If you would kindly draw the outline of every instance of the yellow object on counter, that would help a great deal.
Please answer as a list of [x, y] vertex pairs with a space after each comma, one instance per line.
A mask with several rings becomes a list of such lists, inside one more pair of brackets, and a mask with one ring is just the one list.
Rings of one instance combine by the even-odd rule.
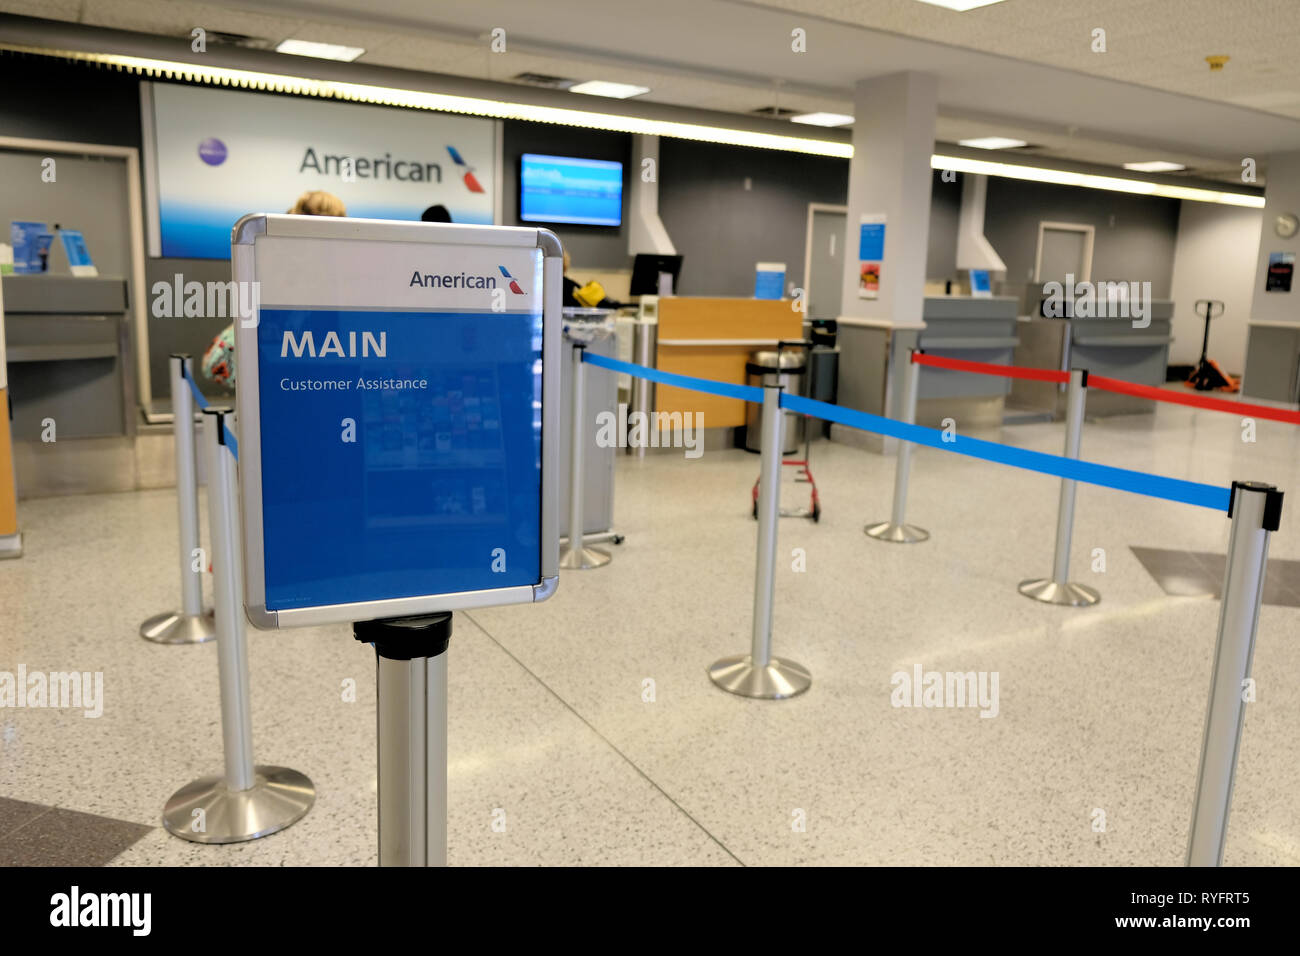
[[597, 307], [606, 297], [604, 287], [598, 282], [593, 280], [574, 291], [574, 298], [580, 305], [591, 308]]

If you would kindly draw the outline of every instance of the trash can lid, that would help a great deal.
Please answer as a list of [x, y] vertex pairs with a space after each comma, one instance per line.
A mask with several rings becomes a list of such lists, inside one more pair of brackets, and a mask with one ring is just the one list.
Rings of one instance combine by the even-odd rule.
[[762, 350], [751, 353], [747, 366], [747, 370], [759, 374], [765, 371], [802, 371], [805, 366], [805, 357], [801, 352], [789, 351]]

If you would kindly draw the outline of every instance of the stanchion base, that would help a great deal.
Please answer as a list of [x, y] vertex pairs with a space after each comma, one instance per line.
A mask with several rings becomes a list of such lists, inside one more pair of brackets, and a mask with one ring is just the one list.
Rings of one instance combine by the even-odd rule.
[[766, 667], [759, 668], [754, 666], [751, 655], [739, 655], [720, 659], [709, 668], [709, 675], [715, 684], [727, 692], [741, 696], [760, 699], [782, 699], [796, 696], [809, 689], [812, 680], [811, 673], [804, 666], [790, 660], [773, 657]]
[[1100, 595], [1096, 590], [1083, 585], [1070, 582], [1061, 584], [1048, 579], [1031, 579], [1021, 582], [1018, 588], [1020, 593], [1032, 599], [1051, 604], [1078, 607], [1095, 605], [1101, 600]]
[[197, 617], [186, 615], [181, 612], [168, 612], [149, 618], [140, 626], [139, 633], [142, 638], [159, 644], [193, 644], [207, 642], [216, 636], [214, 612], [209, 609]]
[[[244, 791], [228, 791], [224, 776], [212, 776], [201, 778], [181, 788], [165, 804], [163, 816], [164, 826], [171, 834], [189, 841], [207, 844], [223, 844], [253, 840], [283, 830], [304, 816], [314, 803], [315, 791], [311, 781], [299, 771], [281, 767], [259, 765], [254, 768], [255, 780], [253, 787]], [[204, 811], [200, 818], [195, 816], [195, 810]], [[197, 825], [204, 827], [199, 832], [193, 828]]]
[[562, 552], [559, 561], [559, 568], [565, 570], [581, 570], [599, 568], [611, 562], [611, 554], [600, 549], [584, 547], [574, 548], [566, 546]]
[[895, 524], [891, 520], [865, 526], [864, 531], [867, 535], [876, 539], [893, 543], [918, 543], [928, 540], [929, 536], [928, 531], [909, 524]]

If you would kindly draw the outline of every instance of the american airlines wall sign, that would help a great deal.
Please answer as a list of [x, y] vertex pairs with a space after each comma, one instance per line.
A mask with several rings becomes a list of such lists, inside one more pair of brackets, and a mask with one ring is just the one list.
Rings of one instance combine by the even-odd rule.
[[159, 83], [146, 84], [143, 119], [150, 181], [150, 254], [170, 257], [229, 259], [231, 226], [242, 216], [252, 211], [286, 211], [305, 190], [322, 189], [339, 196], [353, 217], [418, 221], [424, 209], [437, 203], [447, 207], [456, 223], [492, 225], [499, 184], [496, 180], [497, 122], [489, 120], [396, 108]]

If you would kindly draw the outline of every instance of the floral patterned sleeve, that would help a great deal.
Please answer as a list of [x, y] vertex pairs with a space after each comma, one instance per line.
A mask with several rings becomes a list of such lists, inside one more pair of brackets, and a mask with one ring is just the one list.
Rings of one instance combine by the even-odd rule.
[[216, 336], [202, 358], [202, 373], [212, 381], [231, 389], [235, 387], [236, 368], [234, 338], [234, 328], [233, 323]]

